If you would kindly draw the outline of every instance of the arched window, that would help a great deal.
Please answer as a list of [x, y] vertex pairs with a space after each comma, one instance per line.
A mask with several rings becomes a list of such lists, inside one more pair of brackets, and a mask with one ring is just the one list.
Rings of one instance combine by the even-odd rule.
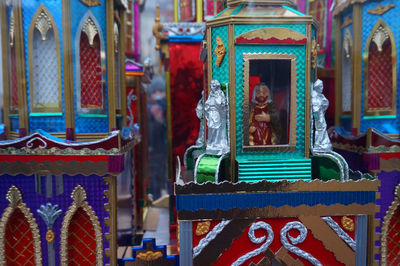
[[385, 115], [396, 115], [396, 53], [394, 35], [390, 29], [383, 20], [380, 19], [373, 29], [366, 43], [364, 59], [365, 61], [365, 70], [364, 113], [365, 116]]
[[103, 265], [103, 235], [98, 218], [92, 208], [86, 200], [86, 192], [81, 185], [77, 185], [72, 192], [71, 197], [74, 201], [66, 213], [62, 223], [61, 234], [61, 265]]
[[42, 261], [41, 256], [41, 247], [39, 230], [34, 217], [23, 201], [21, 193], [17, 187], [13, 186], [8, 190], [6, 197], [10, 204], [4, 211], [0, 221], [0, 249], [5, 251], [0, 253], [0, 265], [41, 265]]
[[77, 73], [77, 83], [78, 87], [77, 94], [78, 108], [78, 113], [97, 114], [104, 114], [106, 105], [105, 100], [104, 88], [103, 84], [105, 79], [105, 59], [104, 42], [102, 36], [100, 27], [90, 11], [88, 11], [81, 21], [76, 37]]
[[29, 71], [31, 112], [48, 112], [53, 113], [58, 112], [62, 112], [61, 71], [60, 60], [60, 47], [59, 36], [57, 28], [53, 18], [44, 5], [41, 5], [34, 16], [30, 26], [28, 35], [29, 55]]
[[400, 184], [398, 184], [395, 189], [395, 198], [391, 205], [387, 211], [382, 223], [381, 252], [381, 261], [382, 265], [400, 265], [400, 253], [399, 238], [398, 238], [400, 231]]
[[347, 29], [343, 40], [342, 61], [342, 113], [350, 113], [352, 105], [352, 48], [353, 44], [352, 37], [351, 33], [349, 29]]

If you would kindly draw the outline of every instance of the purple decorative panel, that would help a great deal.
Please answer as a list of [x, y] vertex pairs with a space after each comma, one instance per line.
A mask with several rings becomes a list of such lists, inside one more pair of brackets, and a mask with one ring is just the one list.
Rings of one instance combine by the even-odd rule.
[[[376, 213], [376, 218], [380, 220], [380, 224], [377, 228], [377, 233], [381, 233], [381, 226], [387, 210], [394, 200], [394, 192], [395, 188], [400, 182], [400, 171], [386, 172], [382, 171], [377, 176], [381, 183], [379, 190], [381, 198], [377, 199], [376, 203], [380, 208], [380, 212]], [[380, 256], [378, 254], [375, 258], [376, 260], [380, 260]], [[374, 244], [378, 247], [380, 246], [380, 242]]]
[[[43, 219], [37, 212], [41, 205], [45, 205], [50, 202], [53, 205], [57, 204], [62, 211], [61, 215], [57, 218], [54, 224], [53, 229], [55, 236], [54, 240], [55, 256], [56, 265], [60, 265], [60, 231], [65, 213], [73, 202], [71, 198], [71, 193], [75, 187], [79, 184], [85, 189], [87, 196], [86, 200], [92, 208], [99, 220], [103, 235], [103, 249], [109, 248], [109, 243], [105, 241], [104, 235], [108, 230], [104, 223], [104, 218], [109, 216], [104, 208], [104, 204], [108, 201], [104, 196], [104, 192], [107, 188], [103, 181], [103, 177], [94, 175], [88, 176], [76, 175], [78, 176], [69, 176], [65, 175], [61, 178], [53, 176], [41, 176], [41, 177], [17, 175], [17, 176], [2, 175], [0, 178], [0, 212], [2, 213], [9, 203], [5, 198], [10, 186], [15, 185], [21, 191], [23, 200], [32, 213], [35, 218], [39, 228], [41, 238], [41, 242], [43, 265], [48, 265], [48, 247], [46, 239], [46, 225]], [[104, 264], [108, 263], [109, 259], [104, 255]]]

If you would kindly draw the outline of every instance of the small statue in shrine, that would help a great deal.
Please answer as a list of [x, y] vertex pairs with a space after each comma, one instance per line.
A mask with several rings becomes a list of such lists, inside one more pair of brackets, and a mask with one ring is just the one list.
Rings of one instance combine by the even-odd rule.
[[270, 96], [270, 91], [268, 87], [265, 83], [261, 82], [255, 86], [251, 103], [251, 108], [249, 128], [249, 145], [253, 146], [257, 145], [275, 145], [279, 144], [280, 131], [278, 130], [279, 126], [279, 120], [273, 103]]
[[227, 136], [227, 101], [224, 93], [221, 89], [220, 83], [216, 80], [212, 80], [210, 84], [210, 92], [204, 107], [205, 117], [207, 121], [208, 131], [208, 135], [206, 148], [206, 152], [219, 155], [223, 154], [229, 151]]
[[323, 82], [318, 79], [314, 84], [311, 97], [314, 126], [315, 130], [313, 146], [313, 151], [318, 152], [327, 152], [332, 151], [332, 147], [327, 131], [327, 125], [325, 119], [325, 113], [329, 105], [329, 102], [322, 92], [323, 90]]
[[204, 91], [202, 91], [202, 96], [197, 105], [196, 109], [196, 114], [200, 121], [200, 125], [198, 137], [196, 141], [196, 145], [198, 146], [202, 146], [204, 145], [205, 133], [204, 135], [205, 130], [204, 119]]

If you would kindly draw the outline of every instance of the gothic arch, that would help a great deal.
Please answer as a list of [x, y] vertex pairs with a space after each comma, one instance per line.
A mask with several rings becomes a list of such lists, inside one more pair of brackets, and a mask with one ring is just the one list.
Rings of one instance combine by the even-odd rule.
[[[104, 40], [101, 28], [98, 22], [92, 12], [88, 11], [81, 20], [76, 33], [75, 42], [75, 57], [76, 71], [75, 75], [77, 88], [76, 95], [78, 113], [95, 114], [105, 114], [106, 108], [104, 80], [106, 80], [105, 75], [105, 68], [106, 64]], [[90, 60], [94, 64], [85, 64]]]
[[[41, 245], [39, 229], [35, 219], [29, 209], [23, 201], [22, 196], [20, 190], [14, 185], [10, 187], [7, 193], [6, 198], [10, 203], [8, 207], [4, 211], [0, 220], [0, 265], [6, 265], [8, 261], [14, 258], [8, 258], [6, 251], [6, 234], [10, 225], [8, 225], [8, 222], [13, 220], [13, 216], [18, 215], [18, 220], [24, 222], [28, 223], [31, 234], [30, 245], [33, 245], [33, 251], [34, 265], [41, 265], [42, 263]], [[24, 248], [22, 252], [26, 252], [29, 250]], [[28, 245], [25, 243], [23, 243], [23, 247]], [[28, 232], [25, 236], [29, 236], [29, 230]], [[18, 247], [18, 243], [14, 243], [17, 247]], [[12, 262], [17, 264], [17, 261]], [[14, 224], [10, 226], [17, 226]], [[12, 248], [17, 249], [15, 246]], [[26, 231], [29, 228], [25, 228]], [[17, 242], [20, 240], [18, 238]]]
[[95, 250], [91, 250], [95, 255], [95, 262], [97, 266], [103, 265], [103, 236], [101, 227], [98, 218], [92, 208], [86, 200], [86, 192], [81, 185], [77, 185], [74, 189], [71, 194], [71, 198], [73, 199], [73, 203], [69, 208], [65, 215], [62, 223], [61, 234], [61, 245], [60, 249], [61, 261], [61, 265], [68, 265], [72, 259], [69, 255], [69, 251], [71, 248], [71, 243], [68, 243], [68, 240], [73, 232], [70, 232], [70, 227], [73, 223], [74, 218], [78, 215], [82, 215], [84, 217], [88, 217], [90, 220], [91, 227], [89, 226], [90, 230], [95, 232], [90, 236], [93, 238], [90, 244], [91, 247], [95, 242]]
[[397, 69], [395, 39], [391, 28], [380, 18], [373, 28], [365, 44], [364, 61], [364, 116], [389, 115], [396, 115], [396, 75]]
[[30, 96], [31, 112], [45, 112], [49, 113], [62, 112], [62, 96], [61, 73], [61, 67], [60, 46], [59, 33], [55, 22], [49, 10], [42, 4], [41, 4], [34, 15], [29, 28], [28, 35], [29, 72]]
[[[381, 265], [387, 265], [388, 263], [388, 259], [397, 259], [398, 264], [400, 261], [400, 257], [396, 258], [390, 258], [394, 256], [387, 252], [391, 249], [387, 247], [393, 241], [390, 236], [392, 231], [395, 231], [396, 229], [400, 229], [400, 208], [399, 209], [400, 203], [400, 183], [396, 186], [394, 194], [395, 196], [394, 200], [389, 208], [386, 212], [386, 214], [383, 220], [382, 226], [381, 247]], [[398, 226], [393, 222], [398, 222], [399, 224]], [[393, 262], [389, 262], [390, 266]]]

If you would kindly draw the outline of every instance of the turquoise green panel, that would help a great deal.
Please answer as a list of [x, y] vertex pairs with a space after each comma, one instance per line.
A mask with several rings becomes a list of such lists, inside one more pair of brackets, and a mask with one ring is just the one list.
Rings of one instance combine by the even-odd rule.
[[242, 34], [246, 33], [246, 32], [258, 29], [265, 28], [270, 28], [272, 27], [277, 28], [275, 27], [285, 28], [289, 29], [294, 30], [306, 36], [306, 25], [302, 24], [272, 24], [264, 25], [266, 24], [256, 25], [249, 25], [241, 24], [239, 25], [235, 25], [235, 35], [234, 33], [235, 38]]
[[[212, 79], [214, 79], [218, 80], [221, 84], [224, 83], [228, 83], [229, 81], [229, 58], [228, 35], [228, 26], [223, 26], [219, 27], [216, 27], [212, 29], [212, 37], [211, 35], [212, 41]], [[221, 38], [223, 42], [225, 47], [226, 53], [220, 66], [221, 67], [219, 67], [215, 65], [216, 57], [214, 50], [216, 47], [216, 40], [217, 36]]]
[[197, 171], [196, 178], [197, 183], [203, 183], [208, 181], [215, 182], [216, 182], [215, 177], [216, 172], [217, 170], [219, 159], [220, 156], [210, 155], [206, 155], [202, 157], [201, 157], [197, 167]]
[[[305, 46], [295, 46], [287, 45], [283, 46], [273, 45], [235, 45], [235, 66], [236, 108], [236, 155], [238, 160], [247, 159], [255, 160], [260, 159], [300, 159], [304, 158], [305, 148]], [[296, 101], [297, 105], [296, 142], [296, 148], [294, 152], [242, 152], [243, 136], [243, 53], [281, 53], [292, 54], [296, 56], [297, 78], [297, 97]]]
[[261, 180], [276, 181], [284, 179], [289, 180], [297, 180], [301, 179], [306, 180], [311, 180], [311, 160], [309, 159], [276, 160], [253, 160], [238, 158], [238, 181], [255, 182]]

